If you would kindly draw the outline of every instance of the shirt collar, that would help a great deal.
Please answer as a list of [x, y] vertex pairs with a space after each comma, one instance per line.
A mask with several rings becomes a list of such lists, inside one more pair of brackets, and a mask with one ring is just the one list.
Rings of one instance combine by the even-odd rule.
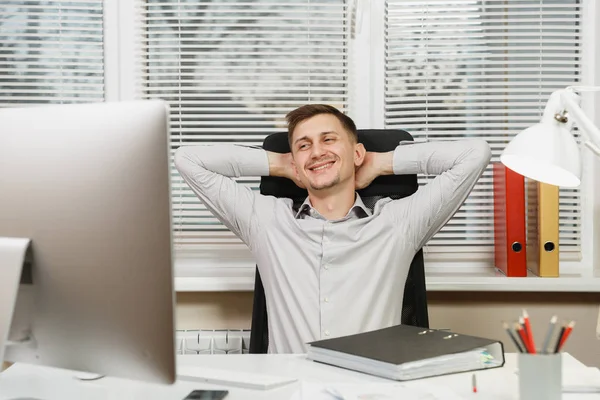
[[[355, 201], [353, 205], [345, 217], [344, 216], [341, 220], [347, 219], [352, 217], [357, 218], [362, 218], [366, 217], [371, 216], [371, 211], [366, 207], [359, 194], [355, 192]], [[321, 219], [325, 219], [317, 210], [312, 207], [309, 197], [307, 197], [298, 210], [295, 216], [296, 220], [303, 215], [308, 215], [312, 217]]]

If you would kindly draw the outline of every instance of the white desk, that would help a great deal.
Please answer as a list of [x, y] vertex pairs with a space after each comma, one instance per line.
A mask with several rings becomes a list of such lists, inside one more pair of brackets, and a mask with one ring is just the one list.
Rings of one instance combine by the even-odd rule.
[[[104, 378], [98, 381], [80, 382], [74, 379], [71, 371], [21, 364], [15, 364], [0, 375], [0, 400], [16, 399], [25, 400], [35, 399], [54, 400], [115, 400], [119, 399], [136, 400], [182, 400], [191, 390], [200, 389], [220, 388], [219, 386], [185, 381], [179, 381], [171, 386], [158, 385], [114, 378]], [[391, 382], [379, 378], [312, 362], [301, 355], [207, 355], [203, 356], [178, 356], [179, 365], [191, 365], [298, 378], [298, 382], [279, 388], [266, 391], [226, 387], [230, 392], [226, 400], [247, 400], [258, 399], [281, 400], [290, 399], [299, 386], [300, 381], [320, 383], [358, 383]], [[477, 371], [478, 393], [472, 393], [471, 380], [472, 373], [457, 374], [415, 381], [415, 384], [428, 384], [445, 386], [467, 399], [517, 399], [516, 354], [507, 354], [505, 367], [484, 371]], [[567, 353], [563, 357], [563, 381], [574, 379], [588, 368]], [[600, 399], [600, 394], [563, 394], [563, 399]]]

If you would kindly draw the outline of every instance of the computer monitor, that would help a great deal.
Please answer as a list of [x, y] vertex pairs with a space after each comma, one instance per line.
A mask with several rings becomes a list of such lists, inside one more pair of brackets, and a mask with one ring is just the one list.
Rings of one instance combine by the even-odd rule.
[[[169, 162], [168, 107], [160, 100], [68, 105], [54, 105], [0, 109], [0, 238], [4, 238], [0, 247], [0, 269], [9, 270], [11, 262], [10, 244], [29, 239], [30, 264], [26, 263], [15, 308], [9, 298], [0, 303], [0, 349], [5, 348], [4, 361], [32, 363], [104, 375], [168, 384], [175, 382], [175, 342]], [[0, 293], [12, 293], [17, 281], [0, 278]]]

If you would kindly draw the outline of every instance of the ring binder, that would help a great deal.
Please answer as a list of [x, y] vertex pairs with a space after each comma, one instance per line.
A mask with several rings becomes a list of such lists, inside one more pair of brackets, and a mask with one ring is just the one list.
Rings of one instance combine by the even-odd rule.
[[559, 277], [559, 187], [529, 179], [527, 179], [527, 268], [536, 275], [542, 277]]
[[494, 210], [495, 267], [509, 277], [527, 277], [527, 269], [526, 264], [527, 258], [525, 216], [525, 184], [524, 177], [509, 169], [501, 163], [493, 163]]
[[504, 351], [502, 342], [494, 340], [434, 329], [425, 329], [408, 325], [397, 325], [391, 327], [363, 333], [308, 343], [308, 358], [314, 361], [354, 370], [394, 380], [408, 380], [441, 375], [499, 367], [504, 365]]

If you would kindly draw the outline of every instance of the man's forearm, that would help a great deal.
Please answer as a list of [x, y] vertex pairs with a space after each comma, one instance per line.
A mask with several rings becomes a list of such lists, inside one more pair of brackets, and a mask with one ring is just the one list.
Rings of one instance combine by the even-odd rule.
[[183, 174], [195, 179], [206, 174], [214, 173], [229, 177], [252, 176], [263, 176], [269, 174], [269, 165], [265, 150], [260, 148], [232, 145], [197, 145], [193, 146], [183, 146], [178, 149], [175, 155], [175, 163], [179, 171]]
[[446, 141], [433, 141], [425, 143], [408, 143], [399, 145], [394, 151], [393, 160], [393, 172], [398, 175], [403, 174], [415, 174], [438, 175], [455, 168], [460, 169], [462, 174], [477, 170], [476, 175], [488, 164], [491, 156], [489, 145], [484, 140], [478, 139], [462, 139], [464, 140]]

